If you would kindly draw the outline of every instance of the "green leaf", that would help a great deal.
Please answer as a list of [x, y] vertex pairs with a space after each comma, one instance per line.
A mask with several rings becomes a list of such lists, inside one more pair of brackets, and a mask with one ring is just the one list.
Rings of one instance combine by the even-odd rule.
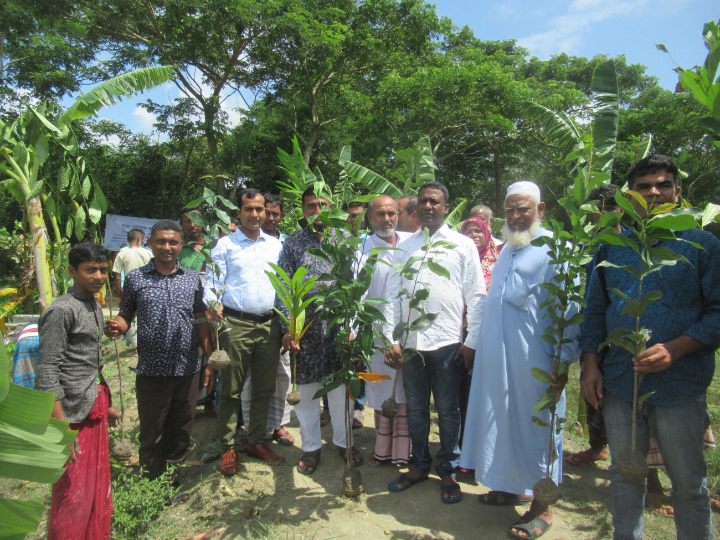
[[73, 219], [74, 223], [74, 230], [75, 236], [78, 240], [82, 241], [84, 238], [86, 230], [86, 214], [84, 208], [81, 206], [77, 206], [74, 215]]
[[543, 410], [548, 409], [553, 406], [554, 406], [555, 402], [555, 398], [552, 392], [548, 389], [535, 404], [534, 407], [535, 412], [539, 412]]
[[35, 532], [37, 528], [42, 514], [43, 506], [42, 501], [28, 501], [0, 498], [0, 538], [24, 538], [28, 534]]
[[428, 268], [435, 274], [450, 280], [450, 274], [449, 270], [437, 263], [432, 259], [428, 259], [427, 264]]
[[410, 332], [414, 332], [423, 330], [429, 327], [433, 323], [436, 318], [438, 314], [434, 313], [424, 313], [418, 317], [411, 323], [409, 328]]
[[30, 107], [30, 109], [36, 118], [41, 122], [43, 126], [51, 132], [56, 135], [61, 135], [61, 130], [56, 126], [48, 119], [34, 107]]
[[537, 425], [544, 428], [548, 428], [549, 424], [540, 418], [536, 416], [532, 416], [532, 421]]
[[[694, 215], [686, 212], [681, 213], [674, 212], [653, 217], [648, 221], [647, 229], [664, 229], [674, 231], [682, 231], [697, 228], [697, 222]], [[683, 212], [683, 209], [677, 209], [681, 212]]]
[[548, 385], [552, 384], [552, 378], [550, 374], [543, 370], [535, 367], [531, 368], [531, 373], [533, 377]]
[[4, 344], [0, 344], [0, 402], [2, 402], [7, 396], [9, 389], [9, 383], [10, 363], [6, 348]]
[[138, 69], [118, 76], [101, 83], [90, 91], [78, 97], [75, 101], [64, 113], [65, 120], [69, 122], [91, 116], [98, 112], [101, 108], [118, 102], [124, 98], [159, 85], [173, 78], [175, 71], [174, 66], [155, 66]]

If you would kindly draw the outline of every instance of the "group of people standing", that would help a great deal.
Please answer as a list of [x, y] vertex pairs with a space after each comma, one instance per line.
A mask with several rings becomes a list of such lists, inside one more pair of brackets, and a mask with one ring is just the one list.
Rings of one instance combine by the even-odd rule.
[[[387, 484], [391, 492], [402, 492], [429, 478], [433, 460], [429, 446], [431, 394], [438, 414], [440, 446], [434, 459], [442, 503], [458, 503], [463, 495], [455, 471], [470, 471], [490, 491], [479, 496], [481, 504], [531, 506], [508, 531], [514, 538], [537, 538], [553, 524], [552, 508], [533, 498], [533, 485], [549, 471], [557, 485], [562, 481], [562, 436], [557, 437], [554, 452], [547, 451], [547, 431], [533, 420], [533, 415], [549, 423], [549, 411], [534, 412], [535, 403], [548, 387], [530, 373], [533, 367], [548, 372], [555, 353], [568, 363], [582, 358], [582, 391], [593, 408], [604, 407], [612, 475], [614, 537], [618, 539], [642, 539], [642, 512], [646, 481], [628, 480], [618, 472], [629, 445], [633, 371], [646, 373], [642, 393], [652, 392], [639, 414], [639, 447], [646, 452], [650, 433], [656, 438], [671, 480], [678, 539], [712, 538], [703, 439], [708, 420], [705, 395], [714, 370], [714, 349], [720, 345], [720, 242], [702, 230], [685, 231], [662, 243], [686, 259], [647, 278], [646, 286], [663, 294], [641, 322], [653, 332], [646, 350], [635, 358], [614, 345], [600, 347], [612, 330], [627, 324], [623, 298], [614, 289], [630, 294], [638, 286], [612, 265], [638, 265], [637, 254], [625, 246], [603, 246], [597, 256], [608, 262], [589, 271], [584, 324], [571, 327], [560, 352], [541, 338], [552, 321], [543, 308], [550, 294], [545, 286], [562, 270], [534, 240], [550, 233], [541, 226], [545, 206], [538, 185], [524, 180], [510, 185], [505, 196], [502, 241], [491, 236], [489, 208], [479, 205], [456, 232], [444, 222], [450, 208], [448, 189], [437, 181], [421, 186], [416, 197], [378, 197], [370, 202], [364, 215], [371, 233], [361, 242], [357, 257], [361, 265], [377, 247], [385, 264], [377, 264], [367, 295], [386, 298], [385, 322], [376, 324], [378, 351], [372, 361], [372, 371], [388, 375], [391, 380], [367, 385], [367, 404], [375, 410], [376, 440], [367, 464], [402, 463], [410, 467]], [[329, 263], [314, 252], [330, 233], [317, 217], [328, 203], [311, 189], [302, 194], [301, 209], [306, 222], [298, 232], [285, 238], [276, 227], [282, 216], [282, 201], [250, 188], [240, 193], [237, 230], [216, 242], [206, 276], [177, 263], [184, 241], [180, 223], [161, 220], [153, 226], [150, 241], [153, 259], [126, 275], [119, 315], [105, 324], [105, 333], [113, 338], [137, 326], [138, 363], [136, 384], [140, 425], [140, 461], [150, 478], [161, 474], [169, 464], [182, 462], [188, 451], [198, 389], [219, 382], [218, 437], [223, 447], [218, 469], [225, 475], [236, 475], [241, 451], [274, 465], [286, 460], [269, 443], [294, 444], [285, 427], [290, 412], [285, 400], [290, 380], [287, 351], [296, 354], [301, 455], [296, 470], [311, 475], [321, 463], [321, 399], [314, 398], [323, 378], [341, 368], [332, 327], [308, 307], [309, 330], [298, 344], [274, 311], [283, 309], [267, 276], [273, 262], [290, 275], [304, 265], [307, 278], [327, 276]], [[107, 418], [117, 419], [104, 381], [99, 340], [103, 318], [92, 295], [107, 280], [107, 253], [95, 244], [80, 244], [71, 250], [70, 263], [75, 285], [71, 293], [57, 300], [40, 320], [42, 354], [37, 387], [56, 392], [55, 417], [68, 419], [81, 434], [102, 416], [100, 437], [107, 436]], [[644, 198], [648, 209], [679, 200], [681, 187], [678, 169], [670, 159], [652, 155], [634, 166], [627, 184]], [[108, 454], [86, 455], [84, 438], [78, 437], [80, 448], [54, 492], [49, 535], [60, 539], [68, 491], [89, 488], [74, 470], [86, 459], [105, 461]], [[341, 386], [327, 393], [333, 448], [357, 467], [365, 461], [346, 432], [346, 389]], [[73, 520], [109, 533], [109, 499]], [[207, 357], [218, 346], [229, 354], [229, 364], [218, 373], [201, 362], [198, 345]], [[406, 290], [423, 289], [422, 312], [434, 314], [431, 324], [411, 325], [422, 313]], [[554, 377], [558, 415], [564, 417], [566, 379]], [[392, 418], [382, 415], [382, 403], [393, 395], [399, 407]], [[425, 234], [437, 245], [428, 264]], [[402, 323], [412, 329], [399, 337], [395, 329]], [[617, 232], [632, 241], [632, 227]], [[565, 317], [572, 318], [580, 307], [573, 304]], [[315, 289], [336, 285], [319, 279]], [[413, 272], [398, 271], [407, 262]]]

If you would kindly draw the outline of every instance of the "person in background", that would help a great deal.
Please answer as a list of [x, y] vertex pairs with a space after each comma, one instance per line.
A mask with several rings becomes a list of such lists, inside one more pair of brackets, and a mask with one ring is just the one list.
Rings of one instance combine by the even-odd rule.
[[[135, 269], [147, 265], [153, 254], [144, 247], [145, 234], [143, 230], [137, 228], [129, 229], [127, 236], [128, 246], [120, 251], [115, 258], [113, 266], [113, 283], [116, 296], [122, 302], [122, 286], [125, 276], [131, 271]], [[137, 325], [132, 323], [126, 335], [126, 341], [129, 346], [133, 347], [137, 346]]]
[[[374, 411], [376, 433], [375, 444], [366, 464], [373, 466], [389, 463], [404, 465], [410, 460], [411, 442], [409, 436], [407, 420], [407, 407], [403, 388], [401, 371], [392, 368], [385, 364], [381, 344], [377, 339], [376, 345], [380, 347], [373, 357], [371, 368], [372, 372], [391, 376], [390, 380], [370, 384], [366, 386], [368, 404]], [[362, 268], [374, 249], [395, 248], [411, 234], [394, 231], [398, 220], [398, 204], [391, 196], [381, 196], [372, 200], [368, 205], [367, 217], [373, 232], [362, 244], [356, 258], [359, 262], [358, 269]], [[387, 298], [387, 280], [394, 249], [385, 249], [380, 251], [378, 257], [387, 263], [378, 262], [366, 294], [369, 297]], [[393, 419], [385, 417], [381, 412], [383, 402], [392, 396], [395, 387], [394, 397], [398, 405], [396, 415]]]
[[[469, 217], [482, 219], [486, 223], [492, 234], [492, 226], [493, 214], [492, 209], [488, 206], [483, 204], [479, 204], [470, 209]], [[499, 252], [504, 240], [491, 236], [492, 241]]]
[[[149, 478], [158, 478], [169, 465], [181, 464], [185, 459], [190, 445], [201, 367], [197, 351], [198, 342], [208, 356], [212, 352], [201, 280], [198, 273], [179, 264], [178, 257], [182, 244], [181, 229], [177, 221], [161, 220], [153, 224], [150, 241], [154, 257], [148, 264], [129, 273], [126, 279], [123, 298], [117, 318], [106, 323], [106, 334], [113, 338], [126, 331], [133, 317], [137, 315], [138, 337], [138, 362], [136, 370], [136, 391], [140, 429], [140, 464]], [[206, 387], [212, 373], [206, 369], [203, 380]]]
[[417, 196], [406, 195], [398, 199], [398, 219], [397, 232], [404, 232], [413, 233], [420, 229], [420, 222], [418, 219], [416, 210], [417, 202]]
[[183, 244], [178, 257], [178, 261], [183, 267], [188, 268], [198, 273], [204, 273], [205, 267], [208, 259], [203, 251], [205, 240], [200, 225], [192, 220], [193, 215], [198, 214], [198, 210], [194, 209], [182, 208], [179, 214], [179, 218], [182, 229]]
[[55, 393], [56, 400], [52, 410], [52, 417], [69, 422], [71, 429], [79, 431], [63, 476], [53, 485], [48, 524], [48, 539], [90, 538], [105, 539], [110, 538], [112, 506], [108, 430], [108, 422], [114, 424], [121, 416], [111, 405], [110, 393], [102, 374], [103, 360], [100, 340], [103, 326], [103, 313], [94, 296], [108, 280], [108, 251], [95, 243], [83, 242], [73, 247], [69, 253], [69, 271], [74, 283], [68, 293], [55, 300], [40, 318], [40, 357], [37, 368], [37, 389]]
[[[489, 227], [483, 219], [476, 217], [472, 217], [465, 220], [461, 225], [460, 230], [461, 234], [468, 237], [474, 242], [479, 254], [486, 290], [490, 289], [492, 270], [499, 254], [498, 249], [492, 241], [491, 233]], [[459, 443], [462, 449], [462, 447], [469, 394], [471, 383], [471, 371], [465, 368], [462, 372], [460, 380], [460, 398], [461, 430]]]

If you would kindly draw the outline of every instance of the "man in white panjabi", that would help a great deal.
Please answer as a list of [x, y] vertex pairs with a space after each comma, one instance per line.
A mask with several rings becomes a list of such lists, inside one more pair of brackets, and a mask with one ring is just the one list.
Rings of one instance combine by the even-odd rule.
[[[367, 403], [374, 411], [376, 438], [372, 453], [367, 460], [367, 465], [374, 466], [386, 463], [403, 464], [409, 462], [411, 447], [407, 422], [407, 409], [401, 371], [390, 367], [385, 363], [383, 351], [379, 350], [374, 356], [371, 367], [373, 372], [390, 376], [391, 380], [371, 383], [366, 385]], [[365, 239], [358, 254], [359, 267], [365, 264], [373, 249], [380, 248], [379, 258], [389, 263], [393, 259], [394, 249], [411, 234], [396, 231], [399, 211], [397, 201], [390, 196], [380, 196], [370, 202], [367, 212], [367, 217], [374, 233]], [[366, 296], [387, 298], [386, 286], [390, 265], [378, 262]], [[382, 404], [393, 395], [397, 404], [397, 411], [394, 418], [385, 417], [382, 412]], [[383, 345], [378, 341], [377, 346]]]
[[[506, 222], [503, 231], [505, 243], [493, 271], [493, 283], [487, 298], [484, 317], [480, 325], [472, 378], [460, 467], [475, 470], [476, 480], [492, 490], [480, 496], [480, 503], [496, 506], [523, 504], [532, 500], [532, 486], [545, 476], [548, 457], [548, 431], [532, 422], [532, 417], [537, 416], [549, 423], [549, 411], [535, 412], [534, 405], [548, 387], [530, 374], [533, 367], [550, 372], [553, 348], [541, 338], [551, 321], [542, 306], [548, 297], [548, 291], [540, 284], [552, 281], [559, 268], [549, 263], [548, 247], [530, 245], [533, 239], [552, 234], [539, 226], [544, 210], [538, 186], [530, 181], [520, 181], [509, 186], [505, 200]], [[543, 534], [552, 524], [552, 509], [534, 500], [530, 508], [508, 532], [514, 538], [535, 538]], [[577, 361], [579, 352], [574, 339], [578, 329], [571, 326], [566, 336], [573, 341], [564, 346], [561, 352], [562, 361]], [[556, 457], [551, 464], [552, 478], [559, 485], [562, 477], [562, 432], [556, 438]], [[563, 391], [557, 403], [558, 416], [565, 417], [565, 396]], [[578, 312], [579, 306], [573, 305], [564, 316], [568, 318]], [[567, 380], [555, 380], [556, 387], [562, 388]]]

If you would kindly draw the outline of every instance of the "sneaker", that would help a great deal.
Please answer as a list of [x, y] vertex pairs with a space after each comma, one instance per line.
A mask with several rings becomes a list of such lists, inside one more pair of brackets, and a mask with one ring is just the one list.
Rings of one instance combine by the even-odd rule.
[[232, 476], [238, 473], [239, 468], [239, 464], [238, 453], [234, 448], [230, 448], [224, 452], [218, 467], [221, 473], [226, 476]]

